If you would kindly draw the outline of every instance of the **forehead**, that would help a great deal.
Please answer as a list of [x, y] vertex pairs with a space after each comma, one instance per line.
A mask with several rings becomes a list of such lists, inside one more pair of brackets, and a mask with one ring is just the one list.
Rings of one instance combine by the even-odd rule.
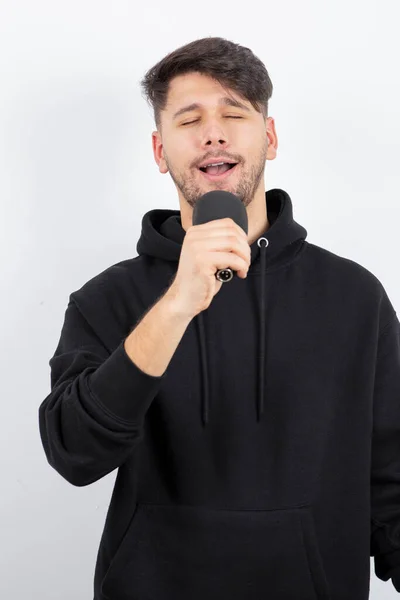
[[185, 112], [199, 108], [211, 106], [217, 104], [221, 106], [233, 106], [251, 113], [252, 107], [248, 100], [244, 99], [232, 90], [223, 86], [217, 81], [205, 75], [197, 73], [191, 73], [178, 76], [170, 81], [168, 92], [168, 99], [166, 107], [166, 111], [169, 117], [173, 120]]

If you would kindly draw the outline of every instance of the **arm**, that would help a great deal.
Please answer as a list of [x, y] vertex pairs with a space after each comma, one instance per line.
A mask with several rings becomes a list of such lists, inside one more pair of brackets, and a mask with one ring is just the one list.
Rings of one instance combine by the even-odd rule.
[[111, 354], [106, 348], [82, 314], [72, 295], [67, 308], [59, 342], [54, 355], [49, 362], [51, 369], [51, 392], [39, 406], [39, 426], [42, 443], [49, 464], [70, 483], [77, 486], [84, 486], [94, 482], [121, 465], [141, 440], [144, 417], [167, 374], [166, 369], [191, 318], [181, 315], [173, 299], [169, 294], [165, 294], [148, 312], [126, 339], [121, 342]]
[[400, 322], [395, 314], [379, 335], [375, 378], [373, 428], [372, 438], [371, 487], [371, 550], [370, 555], [374, 556], [375, 572], [378, 578], [386, 582], [390, 577], [396, 590], [400, 592]]
[[159, 377], [163, 375], [192, 317], [184, 315], [178, 304], [178, 299], [174, 294], [172, 286], [160, 301], [156, 303], [131, 334], [126, 339], [124, 345], [126, 351], [131, 360], [143, 371], [154, 377]]

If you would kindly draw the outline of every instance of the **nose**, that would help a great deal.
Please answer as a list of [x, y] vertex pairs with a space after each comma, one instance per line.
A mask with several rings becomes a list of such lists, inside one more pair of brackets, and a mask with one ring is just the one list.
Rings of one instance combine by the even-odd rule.
[[[224, 141], [225, 140], [221, 138], [217, 140], [217, 144], [223, 145], [227, 143]], [[211, 139], [209, 139], [206, 143], [205, 145], [210, 146], [210, 145], [214, 145], [214, 141]]]
[[208, 126], [204, 129], [203, 134], [203, 140], [202, 145], [207, 147], [215, 145], [220, 146], [226, 145], [228, 143], [226, 134], [222, 130], [219, 124], [214, 121], [208, 123]]

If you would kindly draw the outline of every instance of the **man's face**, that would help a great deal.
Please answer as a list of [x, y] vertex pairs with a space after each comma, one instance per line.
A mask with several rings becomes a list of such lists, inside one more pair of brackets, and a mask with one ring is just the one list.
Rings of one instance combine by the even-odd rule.
[[[181, 201], [185, 201], [193, 208], [200, 197], [208, 191], [219, 189], [229, 191], [237, 195], [246, 207], [251, 203], [257, 191], [264, 196], [264, 182], [263, 178], [266, 158], [274, 158], [274, 148], [268, 157], [269, 146], [267, 129], [275, 136], [273, 119], [269, 118], [265, 122], [262, 114], [257, 112], [250, 103], [231, 90], [227, 90], [211, 78], [199, 73], [191, 73], [175, 77], [170, 83], [167, 105], [161, 116], [161, 131], [153, 132], [153, 149], [155, 158], [161, 173], [169, 172], [176, 186]], [[205, 160], [209, 163], [219, 162], [216, 157], [222, 157], [228, 162], [238, 163], [222, 180], [211, 180], [198, 168]], [[221, 102], [225, 98], [239, 102], [244, 106], [233, 106]], [[195, 103], [199, 106], [176, 115], [181, 109]]]

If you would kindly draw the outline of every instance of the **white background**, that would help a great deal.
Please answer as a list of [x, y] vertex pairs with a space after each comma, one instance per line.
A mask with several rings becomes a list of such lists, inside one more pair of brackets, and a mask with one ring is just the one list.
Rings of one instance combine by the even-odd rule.
[[[91, 600], [95, 561], [116, 472], [87, 487], [76, 488], [61, 478], [47, 463], [39, 436], [38, 407], [50, 390], [49, 361], [57, 345], [69, 293], [115, 262], [135, 256], [143, 213], [153, 208], [179, 208], [178, 196], [170, 175], [160, 175], [151, 151], [152, 114], [138, 87], [145, 71], [176, 47], [209, 34], [224, 37], [251, 48], [267, 67], [274, 86], [268, 114], [274, 117], [279, 144], [277, 160], [266, 162], [265, 188], [283, 187], [292, 198], [295, 219], [308, 229], [308, 240], [365, 266], [381, 280], [398, 312], [400, 308], [399, 257], [400, 147], [399, 0], [376, 0], [208, 2], [154, 1], [141, 4], [122, 0], [36, 1], [0, 0], [0, 113], [1, 407], [0, 461], [2, 490], [0, 496], [0, 597], [5, 600]], [[398, 597], [390, 581], [383, 583], [375, 577], [371, 560], [371, 600], [387, 600]]]

